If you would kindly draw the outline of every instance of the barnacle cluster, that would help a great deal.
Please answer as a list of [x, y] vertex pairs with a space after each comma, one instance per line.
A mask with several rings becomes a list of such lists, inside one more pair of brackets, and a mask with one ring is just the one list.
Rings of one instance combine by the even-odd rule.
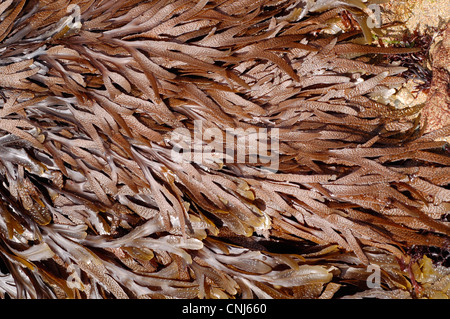
[[[449, 125], [425, 134], [420, 122], [420, 106], [400, 109], [381, 103], [378, 98], [391, 96], [404, 82], [406, 68], [385, 63], [376, 56], [410, 54], [418, 49], [381, 47], [371, 43], [377, 29], [367, 22], [376, 18], [368, 5], [384, 1], [337, 0], [122, 0], [4, 0], [0, 5], [0, 297], [22, 298], [303, 298], [374, 297], [378, 298], [449, 297], [450, 270], [443, 264], [433, 264], [432, 257], [411, 255], [413, 247], [431, 247], [443, 253], [449, 248], [450, 175], [448, 145], [441, 138], [449, 135]], [[171, 155], [175, 142], [172, 132], [180, 128], [191, 133], [199, 120], [205, 129], [278, 129], [278, 170], [267, 171], [258, 163], [214, 160], [206, 163], [175, 161]], [[368, 269], [380, 269], [378, 286], [368, 285]]]

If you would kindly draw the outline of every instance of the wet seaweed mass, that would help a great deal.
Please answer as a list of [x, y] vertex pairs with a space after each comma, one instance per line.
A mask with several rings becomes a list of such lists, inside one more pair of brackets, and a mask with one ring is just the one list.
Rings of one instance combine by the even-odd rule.
[[[444, 298], [450, 297], [449, 238], [450, 185], [449, 125], [425, 133], [420, 106], [397, 108], [387, 102], [409, 78], [413, 64], [394, 64], [422, 49], [382, 46], [373, 41], [380, 32], [372, 6], [387, 1], [333, 0], [152, 0], [6, 0], [0, 2], [0, 296], [4, 298]], [[233, 128], [234, 132], [277, 131], [277, 147], [267, 151], [276, 157], [276, 169], [267, 170], [261, 162], [251, 160], [251, 148], [244, 162], [226, 156], [229, 149], [246, 148], [234, 137], [231, 144], [216, 138], [215, 156], [204, 162], [174, 159], [173, 151], [181, 139], [204, 131], [226, 132]], [[195, 144], [196, 150], [207, 154], [210, 140]]]

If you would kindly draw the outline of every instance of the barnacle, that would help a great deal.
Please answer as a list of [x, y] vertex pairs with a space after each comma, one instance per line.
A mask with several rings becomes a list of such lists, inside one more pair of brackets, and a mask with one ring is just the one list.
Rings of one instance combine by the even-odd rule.
[[[398, 109], [383, 103], [403, 85], [407, 68], [390, 64], [388, 58], [418, 51], [414, 48], [381, 47], [370, 43], [378, 30], [366, 20], [375, 18], [369, 5], [386, 1], [332, 0], [212, 0], [116, 1], [94, 0], [18, 1], [8, 0], [0, 3], [0, 297], [18, 298], [227, 298], [448, 297], [448, 266], [411, 253], [414, 247], [431, 247], [447, 252], [449, 240], [450, 177], [448, 145], [449, 125], [425, 134], [420, 122], [421, 107]], [[379, 287], [368, 287], [368, 267], [380, 267]], [[256, 149], [241, 143], [240, 137], [255, 138]], [[207, 141], [194, 140], [208, 131]], [[255, 150], [264, 151], [264, 156], [255, 159]], [[186, 142], [196, 141], [188, 150]], [[182, 158], [173, 158], [174, 149]], [[267, 166], [275, 158], [277, 166]]]

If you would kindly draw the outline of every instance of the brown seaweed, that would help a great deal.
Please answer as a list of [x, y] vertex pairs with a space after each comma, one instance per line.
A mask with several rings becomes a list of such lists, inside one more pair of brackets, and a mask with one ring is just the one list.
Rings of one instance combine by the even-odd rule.
[[[311, 1], [279, 0], [199, 1], [181, 0], [147, 1], [62, 0], [52, 1], [3, 1], [0, 6], [0, 260], [7, 270], [0, 274], [0, 296], [19, 298], [331, 298], [349, 281], [362, 291], [355, 297], [438, 297], [447, 293], [448, 268], [432, 268], [428, 259], [411, 258], [410, 247], [425, 246], [448, 250], [449, 236], [450, 183], [448, 145], [438, 139], [449, 135], [448, 126], [424, 135], [419, 125], [420, 107], [398, 110], [371, 99], [372, 94], [382, 94], [403, 85], [406, 68], [364, 60], [364, 56], [408, 54], [417, 50], [360, 44], [362, 35], [367, 41], [371, 32], [362, 18], [371, 14], [365, 1]], [[173, 132], [194, 133], [196, 120], [203, 122], [203, 128], [225, 133], [227, 129], [278, 129], [278, 170], [267, 173], [259, 163], [220, 160], [204, 163], [174, 161], [170, 153], [176, 143]], [[366, 285], [368, 265], [382, 267], [382, 288], [374, 290]], [[353, 22], [351, 33], [332, 33], [337, 18]], [[217, 149], [242, 148], [237, 140], [231, 146], [216, 140]]]

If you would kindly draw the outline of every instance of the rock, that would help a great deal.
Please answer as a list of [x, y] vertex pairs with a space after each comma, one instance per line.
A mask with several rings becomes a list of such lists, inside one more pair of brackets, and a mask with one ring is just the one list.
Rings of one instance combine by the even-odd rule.
[[450, 24], [448, 24], [443, 33], [443, 39], [438, 43], [430, 53], [432, 66], [433, 76], [430, 92], [424, 108], [421, 114], [426, 118], [427, 124], [426, 133], [443, 127], [450, 124], [450, 43]]

